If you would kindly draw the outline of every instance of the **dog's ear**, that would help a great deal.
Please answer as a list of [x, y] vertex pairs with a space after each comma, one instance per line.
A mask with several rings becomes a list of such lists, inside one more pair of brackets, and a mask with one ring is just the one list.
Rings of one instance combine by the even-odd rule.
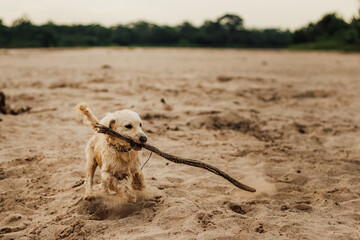
[[107, 126], [111, 129], [113, 129], [113, 128], [115, 124], [115, 119], [111, 119], [109, 123], [109, 126]]

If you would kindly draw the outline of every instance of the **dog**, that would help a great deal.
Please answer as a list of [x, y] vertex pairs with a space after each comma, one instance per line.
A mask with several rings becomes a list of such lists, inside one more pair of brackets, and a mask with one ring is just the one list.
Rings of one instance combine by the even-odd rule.
[[[83, 199], [88, 200], [92, 199], [94, 195], [92, 187], [95, 170], [99, 166], [101, 170], [101, 185], [104, 192], [113, 191], [118, 195], [126, 198], [128, 203], [132, 203], [136, 202], [136, 196], [134, 190], [143, 190], [145, 186], [144, 176], [140, 169], [140, 162], [138, 154], [139, 148], [131, 147], [128, 142], [100, 133], [95, 133], [88, 142], [86, 148], [86, 169], [85, 192]], [[75, 107], [79, 112], [83, 114], [93, 127], [98, 123], [102, 124], [119, 133], [132, 139], [137, 143], [144, 143], [148, 140], [142, 129], [142, 120], [136, 112], [126, 109], [107, 114], [104, 118], [99, 121], [86, 104], [80, 103]]]

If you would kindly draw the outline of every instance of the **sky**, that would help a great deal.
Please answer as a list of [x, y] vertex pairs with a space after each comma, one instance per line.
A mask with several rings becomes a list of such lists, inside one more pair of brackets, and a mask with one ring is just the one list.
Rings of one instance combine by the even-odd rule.
[[120, 23], [124, 24], [140, 20], [144, 20], [158, 24], [176, 25], [182, 23], [186, 20], [198, 26], [202, 24], [205, 20], [214, 20], [226, 13], [236, 14], [242, 17], [247, 28], [268, 28], [270, 27], [293, 30], [320, 19], [325, 14], [331, 12], [336, 12], [342, 17], [348, 20], [353, 16], [358, 14], [358, 10], [360, 7], [360, 0], [220, 0], [129, 0], [127, 1], [121, 0], [21, 0], [0, 0], [0, 17], [6, 25], [10, 25], [16, 19], [26, 15], [34, 24], [43, 24], [50, 20], [58, 24], [81, 24], [98, 23], [107, 26], [115, 25]]

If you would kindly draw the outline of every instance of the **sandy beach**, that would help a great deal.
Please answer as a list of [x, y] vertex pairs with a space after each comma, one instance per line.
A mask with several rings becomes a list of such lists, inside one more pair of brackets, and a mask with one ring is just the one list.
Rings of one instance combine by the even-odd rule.
[[[42, 49], [0, 50], [0, 89], [6, 96], [6, 103], [12, 108], [29, 106], [32, 110], [18, 115], [0, 115], [0, 239], [214, 239], [228, 240], [247, 239], [360, 239], [360, 54], [258, 50], [150, 48], [87, 48], [81, 49]], [[85, 145], [94, 132], [83, 123], [73, 108], [80, 102], [86, 102], [101, 119], [105, 114], [126, 108], [136, 111], [143, 118], [143, 127], [152, 145], [172, 154], [200, 160], [220, 168], [241, 182], [255, 188], [257, 193], [249, 193], [236, 188], [224, 179], [204, 170], [172, 163], [154, 154], [143, 170], [147, 186], [143, 192], [138, 192], [138, 201], [133, 204], [124, 203], [117, 196], [101, 194], [99, 168], [95, 177], [96, 199], [90, 202], [83, 200], [85, 169]], [[148, 158], [150, 152], [143, 150], [139, 152], [142, 163]]]

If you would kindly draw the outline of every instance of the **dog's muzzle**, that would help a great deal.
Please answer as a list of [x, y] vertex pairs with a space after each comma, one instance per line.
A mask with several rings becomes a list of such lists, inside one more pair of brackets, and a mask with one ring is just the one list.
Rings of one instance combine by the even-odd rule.
[[142, 143], [146, 143], [147, 139], [147, 137], [145, 136], [140, 136], [139, 141]]

